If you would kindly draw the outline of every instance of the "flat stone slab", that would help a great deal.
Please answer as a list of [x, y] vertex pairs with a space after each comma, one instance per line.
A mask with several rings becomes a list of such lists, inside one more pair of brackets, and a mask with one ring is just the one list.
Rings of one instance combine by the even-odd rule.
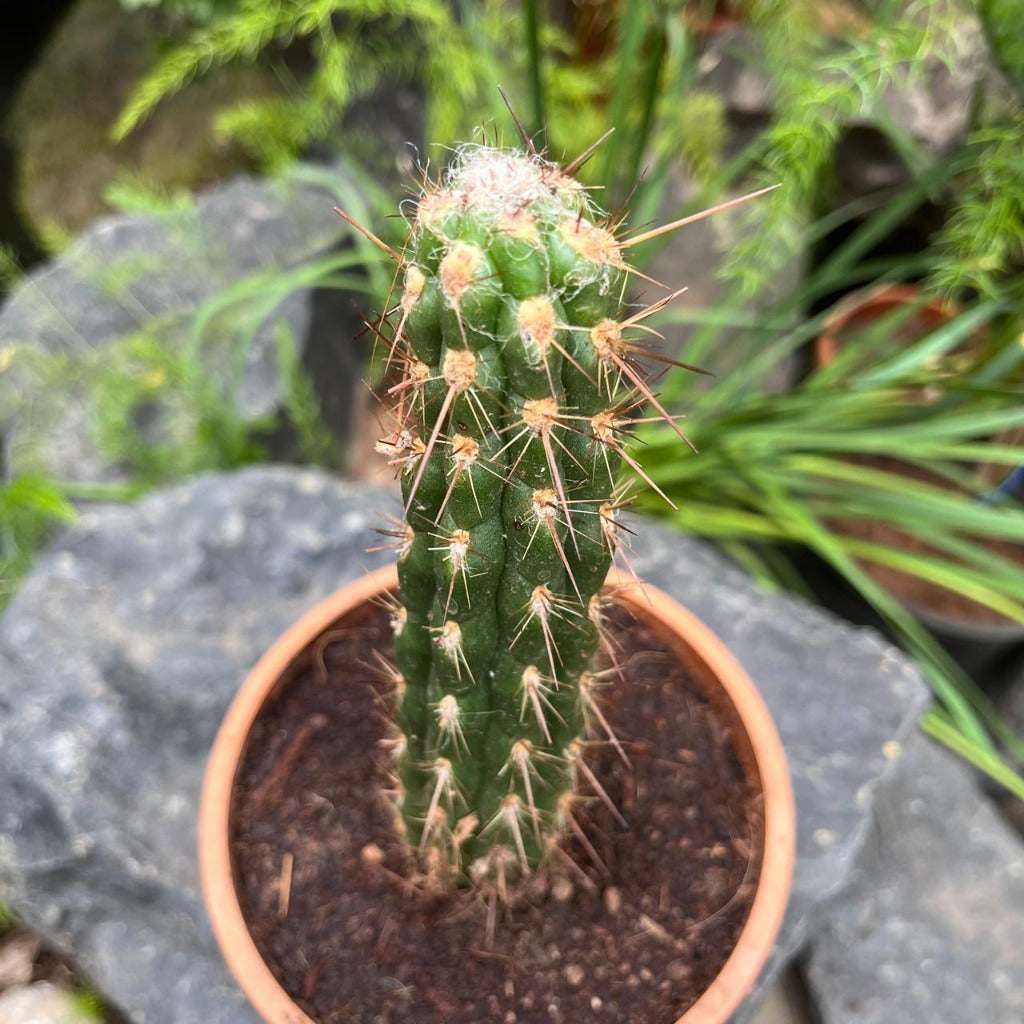
[[[261, 653], [293, 619], [336, 588], [387, 561], [387, 553], [367, 554], [386, 513], [398, 509], [393, 492], [341, 482], [313, 471], [264, 467], [207, 476], [153, 494], [134, 506], [106, 507], [89, 512], [41, 558], [0, 622], [0, 897], [53, 945], [70, 954], [103, 993], [141, 1024], [256, 1024], [222, 962], [201, 906], [195, 858], [195, 817], [207, 750], [236, 687]], [[795, 599], [766, 595], [706, 545], [639, 522], [631, 559], [641, 576], [681, 601], [723, 638], [750, 673], [772, 711], [790, 759], [798, 811], [798, 860], [791, 906], [766, 980], [809, 939], [820, 910], [846, 883], [874, 827], [874, 809], [894, 773], [927, 694], [907, 659], [872, 633], [849, 626]]]
[[941, 1021], [945, 1024], [1019, 1024], [1024, 1018], [1024, 848], [1019, 835], [1008, 827], [988, 800], [980, 799], [975, 777], [969, 769], [918, 733], [909, 739], [891, 784], [874, 801], [871, 832], [842, 895], [830, 906], [810, 948], [806, 980], [827, 1024], [890, 1024], [894, 1021]]

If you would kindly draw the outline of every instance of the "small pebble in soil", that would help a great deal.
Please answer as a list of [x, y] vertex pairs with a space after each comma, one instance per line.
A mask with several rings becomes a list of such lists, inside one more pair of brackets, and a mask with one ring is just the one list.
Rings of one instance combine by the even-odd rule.
[[384, 858], [383, 850], [376, 843], [369, 843], [362, 847], [360, 856], [363, 864], [367, 866], [375, 866], [380, 864]]
[[575, 987], [579, 987], [583, 982], [585, 978], [585, 973], [583, 968], [576, 964], [569, 964], [564, 969], [563, 974], [568, 983]]
[[621, 893], [615, 886], [610, 886], [604, 892], [604, 902], [607, 912], [612, 915], [616, 915], [621, 908]]
[[574, 893], [574, 887], [568, 878], [562, 877], [556, 878], [551, 889], [551, 893], [554, 899], [559, 902], [568, 902], [572, 897]]

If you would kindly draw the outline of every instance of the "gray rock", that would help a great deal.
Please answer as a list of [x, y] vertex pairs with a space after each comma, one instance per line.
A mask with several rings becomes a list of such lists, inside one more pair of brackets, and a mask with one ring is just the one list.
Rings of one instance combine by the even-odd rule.
[[[387, 560], [364, 552], [376, 540], [371, 528], [398, 505], [392, 492], [340, 483], [320, 473], [261, 467], [229, 475], [211, 475], [154, 494], [135, 506], [90, 511], [43, 556], [0, 622], [0, 898], [56, 946], [70, 953], [104, 993], [144, 1024], [248, 1024], [255, 1021], [221, 963], [200, 904], [194, 855], [197, 797], [208, 748], [225, 708], [250, 665], [291, 620], [333, 589]], [[873, 803], [892, 770], [891, 756], [912, 730], [926, 693], [908, 662], [868, 631], [854, 629], [800, 602], [758, 592], [747, 577], [704, 545], [655, 527], [644, 525], [632, 560], [642, 576], [685, 603], [726, 641], [754, 679], [774, 714], [790, 759], [798, 810], [798, 862], [791, 906], [767, 980], [806, 939], [815, 911], [841, 888], [871, 828]]]
[[[321, 385], [337, 398], [323, 407], [328, 425], [340, 439], [347, 433], [350, 405], [365, 359], [352, 340], [362, 327], [359, 310], [367, 307], [366, 296], [328, 288], [314, 292], [297, 272], [313, 260], [338, 250], [349, 230], [332, 210], [339, 197], [294, 175], [278, 181], [241, 177], [207, 192], [185, 208], [165, 213], [111, 217], [92, 226], [60, 257], [28, 276], [0, 311], [0, 427], [8, 475], [41, 468], [63, 480], [121, 482], [128, 477], [116, 454], [99, 449], [96, 438], [96, 381], [125, 359], [130, 345], [150, 344], [169, 356], [188, 352], [200, 328], [202, 337], [191, 370], [194, 394], [200, 385], [213, 388], [228, 402], [237, 361], [242, 360], [237, 408], [248, 421], [278, 413], [284, 402], [285, 384], [276, 351], [276, 335], [282, 323], [290, 331], [302, 363], [316, 367]], [[138, 428], [153, 439], [172, 438], [181, 415], [166, 398]], [[328, 172], [340, 183], [349, 180], [343, 167], [336, 163]], [[133, 372], [160, 372], [158, 361]], [[290, 273], [293, 279], [287, 290], [276, 290]], [[270, 274], [279, 275], [274, 289], [267, 282]]]
[[945, 1024], [1017, 1024], [1024, 1019], [1024, 851], [1020, 837], [999, 818], [990, 802], [980, 798], [973, 772], [919, 734], [909, 738], [890, 785], [874, 802], [870, 840], [864, 845], [844, 893], [828, 908], [811, 947], [807, 967], [808, 984], [825, 1024], [888, 1024], [893, 1021], [941, 1021]]

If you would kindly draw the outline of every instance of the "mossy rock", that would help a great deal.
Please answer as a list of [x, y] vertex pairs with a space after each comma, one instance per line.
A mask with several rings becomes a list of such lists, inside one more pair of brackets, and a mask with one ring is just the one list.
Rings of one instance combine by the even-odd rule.
[[231, 102], [275, 93], [280, 87], [267, 69], [242, 66], [219, 69], [192, 83], [185, 92], [164, 101], [148, 120], [121, 142], [113, 142], [110, 129], [134, 87], [171, 42], [168, 23], [158, 10], [124, 11], [117, 0], [80, 0], [58, 26], [15, 101], [8, 127], [16, 153], [17, 202], [31, 231], [43, 241], [77, 233], [94, 220], [112, 211], [104, 196], [109, 185], [124, 180], [138, 181], [159, 192], [192, 191], [253, 167], [253, 160], [236, 145], [219, 139], [214, 126], [217, 113]]

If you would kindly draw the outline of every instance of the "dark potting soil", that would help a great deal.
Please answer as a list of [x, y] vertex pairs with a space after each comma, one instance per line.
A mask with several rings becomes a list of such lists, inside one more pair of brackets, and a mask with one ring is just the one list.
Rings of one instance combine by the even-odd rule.
[[242, 908], [260, 952], [284, 987], [320, 1024], [548, 1024], [609, 1021], [669, 1024], [696, 1000], [724, 964], [750, 911], [760, 868], [763, 827], [762, 797], [745, 766], [752, 759], [734, 710], [720, 694], [714, 706], [704, 694], [708, 669], [674, 639], [618, 609], [613, 622], [626, 678], [607, 687], [604, 713], [628, 752], [629, 770], [609, 744], [593, 743], [590, 766], [629, 824], [624, 829], [600, 799], [589, 800], [582, 824], [593, 854], [575, 836], [563, 845], [568, 856], [532, 879], [514, 905], [497, 907], [492, 941], [488, 941], [488, 905], [468, 891], [431, 895], [412, 885], [385, 796], [388, 754], [381, 744], [391, 699], [374, 659], [391, 652], [386, 613], [369, 605], [340, 622], [295, 666], [254, 727], [233, 798], [233, 852]]

